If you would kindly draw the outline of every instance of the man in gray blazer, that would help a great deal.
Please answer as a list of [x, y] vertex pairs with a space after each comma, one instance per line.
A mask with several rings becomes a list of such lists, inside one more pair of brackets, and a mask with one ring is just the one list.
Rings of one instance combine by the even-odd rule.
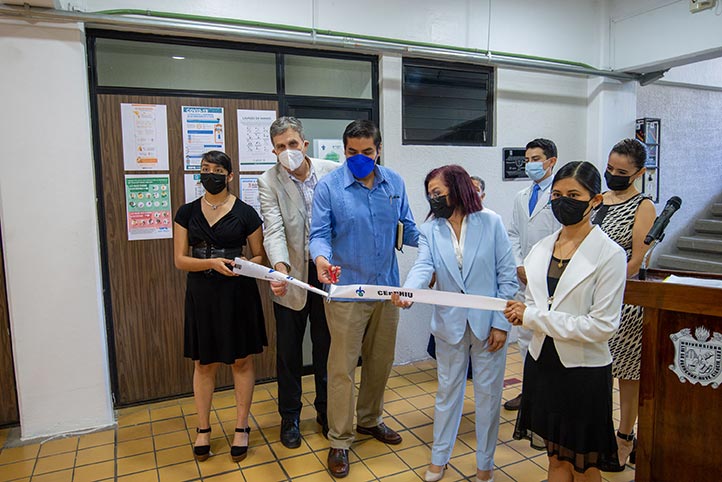
[[[279, 162], [258, 179], [261, 210], [264, 221], [264, 246], [273, 269], [321, 288], [316, 275], [316, 268], [309, 254], [309, 237], [313, 194], [318, 180], [339, 165], [334, 162], [311, 158], [306, 155], [309, 143], [304, 137], [302, 124], [297, 118], [281, 117], [270, 126], [270, 137]], [[302, 389], [301, 380], [303, 361], [302, 345], [308, 318], [313, 349], [313, 367], [315, 379], [317, 420], [326, 436], [328, 429], [326, 412], [327, 400], [327, 362], [330, 339], [322, 297], [284, 282], [271, 283], [277, 331], [277, 368], [279, 411], [282, 419], [280, 440], [287, 448], [298, 448], [301, 443], [299, 421], [302, 405]]]

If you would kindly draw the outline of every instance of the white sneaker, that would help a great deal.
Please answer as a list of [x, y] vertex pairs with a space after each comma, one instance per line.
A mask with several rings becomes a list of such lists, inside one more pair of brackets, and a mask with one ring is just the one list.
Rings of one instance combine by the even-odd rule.
[[427, 470], [424, 477], [424, 481], [427, 482], [436, 482], [442, 479], [443, 478], [446, 467], [445, 465], [444, 467], [442, 467], [440, 472], [433, 472], [427, 469]]

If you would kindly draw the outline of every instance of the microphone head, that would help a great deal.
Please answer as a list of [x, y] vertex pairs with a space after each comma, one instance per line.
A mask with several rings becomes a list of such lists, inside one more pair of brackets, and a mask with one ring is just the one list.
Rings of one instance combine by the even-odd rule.
[[667, 201], [667, 205], [671, 205], [675, 207], [675, 210], [677, 210], [681, 207], [682, 201], [678, 196], [673, 196]]

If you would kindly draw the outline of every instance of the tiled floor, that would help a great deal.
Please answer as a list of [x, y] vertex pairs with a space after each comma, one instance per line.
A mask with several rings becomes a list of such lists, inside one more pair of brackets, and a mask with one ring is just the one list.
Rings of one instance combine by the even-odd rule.
[[[229, 454], [229, 441], [232, 441], [235, 415], [232, 391], [220, 392], [215, 395], [212, 417], [212, 450], [215, 455], [205, 462], [197, 463], [192, 456], [192, 443], [195, 437], [196, 417], [192, 398], [188, 398], [119, 410], [117, 428], [78, 436], [73, 436], [18, 446], [17, 429], [0, 431], [0, 481], [75, 482], [110, 480], [141, 482], [209, 481], [216, 482], [333, 481], [324, 468], [328, 446], [315, 421], [315, 411], [312, 406], [313, 378], [304, 378], [304, 404], [301, 427], [304, 440], [300, 448], [291, 451], [280, 444], [275, 383], [256, 386], [253, 404], [249, 456], [240, 464], [232, 463]], [[359, 436], [351, 451], [351, 471], [345, 482], [377, 481], [396, 482], [421, 480], [430, 458], [434, 397], [437, 384], [434, 360], [395, 367], [388, 382], [385, 400], [386, 424], [401, 432], [403, 444], [390, 447], [365, 436]], [[546, 455], [529, 447], [529, 442], [511, 440], [515, 414], [502, 409], [496, 457], [495, 481], [543, 481], [546, 477]], [[458, 438], [444, 482], [474, 479], [475, 471], [474, 400], [467, 398]], [[512, 398], [520, 391], [521, 365], [515, 344], [509, 347], [504, 400]], [[634, 472], [628, 468], [623, 473], [602, 475], [610, 482], [627, 482], [633, 480]], [[467, 382], [467, 397], [473, 396], [472, 386]]]

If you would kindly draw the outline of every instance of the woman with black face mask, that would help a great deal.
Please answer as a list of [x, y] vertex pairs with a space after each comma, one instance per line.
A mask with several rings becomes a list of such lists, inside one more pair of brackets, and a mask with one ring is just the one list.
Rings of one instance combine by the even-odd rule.
[[[625, 250], [627, 258], [627, 277], [637, 276], [643, 258], [649, 247], [643, 241], [654, 221], [656, 214], [653, 203], [636, 189], [634, 181], [645, 175], [646, 147], [634, 138], [618, 141], [609, 154], [605, 177], [609, 190], [603, 194], [603, 202], [592, 215], [592, 221]], [[620, 421], [617, 436], [619, 463], [602, 468], [607, 471], [623, 471], [627, 460], [634, 464], [636, 456], [636, 444], [634, 429], [638, 414], [643, 308], [632, 305], [623, 305], [619, 331], [609, 341], [612, 358], [612, 377], [619, 379]]]
[[[449, 165], [431, 171], [425, 178], [425, 188], [430, 206], [429, 220], [420, 228], [418, 257], [405, 282], [404, 287], [426, 288], [435, 273], [438, 290], [512, 299], [518, 289], [515, 262], [508, 237], [499, 216], [482, 209], [480, 200], [469, 174], [461, 166]], [[475, 402], [477, 445], [476, 462], [477, 466], [476, 481], [493, 481], [494, 455], [498, 433], [509, 324], [499, 312], [434, 305], [430, 329], [435, 337], [438, 379], [439, 383], [434, 414], [434, 438], [430, 464], [425, 474], [424, 481], [441, 481], [453, 449], [461, 420], [466, 382], [467, 368], [471, 359]], [[397, 306], [408, 308], [411, 303], [402, 301], [395, 294], [391, 299]]]
[[198, 419], [197, 436], [193, 451], [197, 461], [204, 461], [211, 455], [210, 412], [217, 368], [222, 363], [232, 366], [236, 403], [236, 427], [230, 454], [234, 463], [243, 460], [247, 454], [249, 431], [248, 420], [255, 380], [252, 354], [262, 353], [267, 341], [260, 297], [255, 280], [233, 274], [234, 258], [241, 257], [243, 246], [248, 242], [252, 262], [263, 263], [265, 259], [261, 219], [253, 208], [229, 193], [228, 186], [234, 177], [230, 158], [221, 151], [209, 151], [203, 155], [201, 165], [201, 180], [206, 192], [201, 198], [180, 207], [176, 214], [174, 228], [174, 256], [176, 268], [188, 272], [185, 303], [184, 356], [194, 361], [193, 390]]
[[593, 208], [602, 202], [600, 173], [590, 162], [571, 162], [561, 168], [552, 181], [551, 206], [554, 216], [563, 225], [560, 230], [538, 242], [523, 261], [528, 280], [524, 302], [509, 300], [504, 315], [513, 325], [522, 325], [534, 332], [525, 361], [521, 404], [514, 433], [514, 439], [528, 438], [536, 448], [545, 449], [549, 458], [548, 482], [579, 480], [601, 482], [600, 468], [617, 460], [617, 446], [612, 415], [612, 393], [611, 356], [607, 342], [618, 328], [626, 275], [626, 258], [623, 250], [598, 227], [590, 223]]

